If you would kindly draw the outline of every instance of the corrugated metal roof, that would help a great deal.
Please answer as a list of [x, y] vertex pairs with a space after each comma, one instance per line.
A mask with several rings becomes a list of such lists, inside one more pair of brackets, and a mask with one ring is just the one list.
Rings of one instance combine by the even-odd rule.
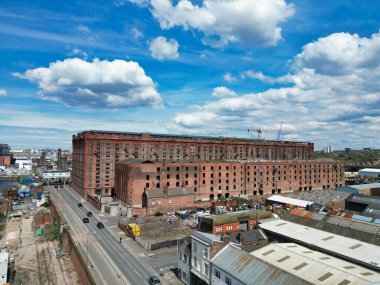
[[287, 204], [304, 207], [304, 208], [308, 205], [314, 203], [311, 201], [302, 200], [286, 197], [278, 195], [274, 195], [267, 198], [267, 202], [269, 200], [275, 202]]
[[307, 248], [293, 243], [277, 243], [268, 245], [251, 253], [253, 256], [277, 267], [313, 284], [340, 284], [345, 280], [349, 280], [351, 284], [373, 284], [373, 282], [380, 282], [380, 274], [376, 272], [351, 263]]
[[[380, 247], [364, 242], [327, 232], [280, 219], [269, 221], [264, 220], [260, 226], [264, 230], [286, 237], [292, 240], [311, 245], [335, 254], [362, 264], [376, 270], [380, 270]], [[325, 238], [332, 236], [331, 240]], [[352, 247], [358, 245], [358, 247]]]
[[344, 187], [348, 187], [359, 190], [364, 189], [376, 188], [380, 188], [380, 183], [371, 183], [369, 184], [364, 184], [354, 185], [346, 186]]
[[229, 244], [212, 259], [211, 262], [220, 269], [247, 285], [267, 285], [290, 284], [304, 285], [312, 283], [303, 280], [291, 274], [257, 258], [250, 254], [233, 245]]
[[366, 169], [362, 169], [357, 172], [360, 174], [360, 172], [364, 172], [379, 173], [380, 175], [380, 169], [368, 168], [364, 168]]

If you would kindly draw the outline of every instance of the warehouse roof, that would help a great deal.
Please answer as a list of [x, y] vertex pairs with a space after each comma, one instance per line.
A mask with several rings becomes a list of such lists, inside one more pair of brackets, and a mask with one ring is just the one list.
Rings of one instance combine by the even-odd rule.
[[368, 168], [363, 169], [359, 170], [359, 175], [360, 173], [361, 172], [369, 172], [376, 173], [380, 173], [380, 169]]
[[375, 205], [379, 205], [380, 203], [380, 197], [376, 196], [371, 196], [359, 194], [353, 193], [346, 199], [346, 201], [351, 202], [365, 204], [370, 205], [374, 204]]
[[278, 195], [273, 195], [266, 199], [268, 200], [280, 203], [288, 204], [298, 206], [305, 207], [310, 204], [313, 204], [313, 202], [311, 201], [302, 200], [291, 198]]
[[367, 267], [377, 270], [380, 270], [380, 247], [364, 242], [309, 227], [280, 219], [270, 220], [264, 220], [260, 227], [265, 230], [287, 238], [291, 240], [316, 247], [322, 250], [360, 264]]
[[380, 282], [380, 274], [349, 262], [339, 259], [317, 251], [310, 250], [303, 246], [298, 245], [294, 243], [274, 243], [250, 253], [255, 257], [262, 260], [296, 276], [313, 284], [373, 284], [373, 282]]
[[353, 188], [359, 190], [363, 189], [380, 188], [380, 183], [369, 183], [371, 184], [366, 184], [354, 185], [344, 186], [347, 187]]
[[243, 284], [250, 285], [256, 284], [261, 285], [293, 284], [301, 285], [308, 284], [312, 284], [301, 279], [291, 274], [257, 258], [250, 254], [231, 244], [228, 244], [210, 261], [215, 265], [228, 274], [242, 282]]

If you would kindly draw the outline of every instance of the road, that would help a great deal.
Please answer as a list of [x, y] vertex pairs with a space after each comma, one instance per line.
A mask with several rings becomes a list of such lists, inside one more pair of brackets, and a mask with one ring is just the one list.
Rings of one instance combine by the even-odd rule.
[[[68, 217], [68, 223], [76, 235], [80, 236], [82, 241], [87, 243], [89, 259], [106, 282], [105, 284], [122, 284], [135, 285], [148, 284], [149, 276], [156, 275], [154, 270], [148, 266], [137, 256], [132, 253], [125, 245], [120, 243], [118, 237], [105, 225], [105, 229], [98, 229], [96, 225], [100, 220], [96, 215], [89, 218], [90, 222], [86, 224], [82, 222], [82, 218], [87, 216], [87, 211], [86, 207], [78, 207], [78, 200], [68, 191], [64, 189], [57, 190], [53, 187], [50, 187], [52, 196], [59, 194], [63, 202], [63, 214]], [[83, 241], [84, 237], [86, 237], [86, 241]]]

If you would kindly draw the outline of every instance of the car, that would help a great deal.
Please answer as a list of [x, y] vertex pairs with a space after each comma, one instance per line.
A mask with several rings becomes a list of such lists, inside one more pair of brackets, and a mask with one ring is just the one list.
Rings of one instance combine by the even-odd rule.
[[149, 279], [149, 284], [152, 285], [159, 285], [161, 284], [160, 279], [156, 276], [151, 276]]
[[92, 217], [93, 215], [91, 211], [88, 211], [87, 214], [88, 217]]
[[103, 229], [104, 228], [104, 224], [102, 222], [98, 222], [97, 225], [97, 226], [99, 229]]
[[132, 220], [136, 220], [138, 218], [138, 214], [137, 216], [136, 214], [132, 216], [131, 219]]
[[85, 217], [82, 219], [84, 223], [89, 223], [89, 221], [88, 217]]
[[154, 216], [158, 217], [159, 216], [163, 216], [163, 213], [159, 212], [155, 212]]
[[78, 207], [83, 207], [82, 203], [78, 203]]
[[20, 202], [19, 201], [16, 201], [12, 202], [12, 205], [20, 205]]

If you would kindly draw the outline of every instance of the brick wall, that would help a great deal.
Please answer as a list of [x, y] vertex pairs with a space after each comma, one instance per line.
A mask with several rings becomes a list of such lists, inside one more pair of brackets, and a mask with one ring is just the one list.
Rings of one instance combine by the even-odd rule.
[[[188, 162], [158, 163], [138, 163], [131, 161], [124, 161], [116, 165], [115, 189], [117, 197], [125, 204], [136, 207], [142, 207], [142, 196], [145, 190], [164, 190], [168, 188], [192, 188], [195, 195], [184, 198], [176, 199], [170, 197], [173, 208], [178, 208], [180, 203], [191, 204], [197, 201], [213, 201], [221, 197], [226, 198], [243, 196], [258, 200], [266, 195], [271, 195], [275, 193], [288, 193], [296, 191], [319, 190], [333, 188], [344, 185], [344, 167], [339, 161], [324, 161], [311, 160], [307, 161], [229, 162], [202, 162], [192, 163]], [[166, 201], [160, 200], [161, 205], [169, 206]]]
[[174, 135], [174, 136], [133, 133], [112, 133], [97, 131], [86, 131], [73, 136], [72, 140], [73, 146], [72, 161], [72, 187], [84, 196], [88, 194], [94, 195], [96, 191], [101, 195], [110, 196], [114, 188], [115, 164], [119, 161], [130, 158], [157, 161], [210, 161], [244, 159], [293, 159], [312, 159], [314, 147], [312, 143], [282, 141], [263, 141], [233, 138], [223, 138], [189, 137]]
[[12, 162], [11, 156], [0, 156], [0, 165], [4, 165], [7, 166], [11, 165], [11, 160]]

